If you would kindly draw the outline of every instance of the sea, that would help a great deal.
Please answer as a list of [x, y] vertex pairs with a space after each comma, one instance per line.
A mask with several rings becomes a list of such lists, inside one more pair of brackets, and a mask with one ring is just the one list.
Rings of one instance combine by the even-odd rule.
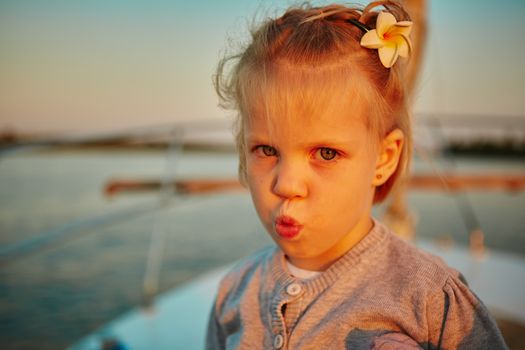
[[[220, 191], [204, 194], [179, 194], [170, 190], [169, 186], [143, 191], [126, 191], [108, 196], [104, 188], [113, 180], [158, 180], [165, 183], [182, 179], [232, 179], [237, 174], [237, 158], [234, 153], [197, 151], [172, 153], [156, 150], [118, 150], [110, 149], [88, 149], [34, 150], [15, 152], [0, 157], [0, 349], [63, 349], [116, 317], [148, 300], [144, 286], [146, 278], [157, 294], [172, 290], [206, 272], [234, 261], [272, 243], [259, 222], [248, 193], [243, 190]], [[484, 231], [486, 248], [525, 258], [525, 193], [506, 190], [479, 190], [457, 193], [428, 189], [410, 191], [407, 198], [409, 207], [416, 220], [417, 238], [445, 241], [449, 244], [468, 245], [470, 224], [475, 223]], [[427, 159], [416, 158], [413, 167], [415, 173], [431, 173], [447, 171], [474, 174], [525, 174], [525, 163], [522, 158], [490, 158], [453, 156]], [[384, 207], [374, 208], [374, 215], [381, 217]]]

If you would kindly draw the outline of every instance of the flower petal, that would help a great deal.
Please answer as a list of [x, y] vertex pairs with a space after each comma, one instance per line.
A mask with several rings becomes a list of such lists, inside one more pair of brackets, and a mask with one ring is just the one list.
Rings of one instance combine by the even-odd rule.
[[393, 66], [393, 65], [396, 61], [399, 55], [397, 44], [393, 43], [392, 44], [386, 45], [385, 46], [378, 49], [380, 61], [387, 68], [389, 68]]
[[412, 26], [413, 23], [410, 21], [401, 21], [396, 23], [396, 26], [404, 26], [402, 27]]
[[409, 57], [412, 51], [412, 47], [410, 39], [406, 36], [401, 34], [396, 36], [392, 39], [387, 42], [391, 42], [396, 44], [398, 48], [399, 53], [398, 51], [400, 57]]
[[399, 56], [404, 57], [404, 58], [409, 57], [411, 50], [408, 44], [404, 41], [401, 43], [400, 43], [397, 45], [398, 51]]
[[376, 27], [377, 32], [379, 37], [383, 38], [384, 33], [385, 33], [389, 30], [391, 26], [395, 25], [397, 22], [396, 18], [390, 13], [388, 12], [380, 12], [377, 18]]
[[404, 35], [408, 37], [410, 35], [412, 28], [412, 22], [407, 22], [410, 23], [410, 24], [406, 26], [400, 26], [399, 24], [404, 22], [399, 22], [394, 25], [395, 26], [390, 27], [387, 33], [391, 36], [400, 34]]
[[[404, 53], [405, 54], [401, 57], [407, 57], [411, 55], [412, 51], [412, 46], [411, 42], [409, 38], [405, 36], [402, 36], [404, 39], [406, 43], [406, 47], [408, 52]], [[401, 56], [401, 53], [400, 54]]]
[[379, 37], [376, 30], [375, 29], [369, 31], [363, 35], [360, 42], [361, 46], [371, 49], [377, 49], [384, 46], [383, 40]]

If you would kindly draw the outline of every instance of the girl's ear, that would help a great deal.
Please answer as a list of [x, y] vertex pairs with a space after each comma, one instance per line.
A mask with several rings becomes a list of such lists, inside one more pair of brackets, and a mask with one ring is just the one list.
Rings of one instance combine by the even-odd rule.
[[377, 187], [384, 184], [395, 171], [397, 168], [402, 151], [404, 142], [404, 133], [399, 129], [395, 129], [383, 138], [380, 144], [375, 173], [375, 176], [373, 180], [373, 185]]

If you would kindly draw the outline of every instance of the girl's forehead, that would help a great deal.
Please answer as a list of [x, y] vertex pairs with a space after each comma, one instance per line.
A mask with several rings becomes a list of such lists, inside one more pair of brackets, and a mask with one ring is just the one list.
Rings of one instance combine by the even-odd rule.
[[287, 150], [309, 150], [313, 147], [318, 147], [322, 146], [355, 151], [365, 149], [373, 150], [378, 140], [377, 135], [369, 129], [362, 119], [341, 114], [323, 114], [319, 117], [313, 117], [301, 118], [301, 116], [291, 116], [287, 118], [281, 118], [277, 116], [260, 117], [252, 118], [244, 127], [244, 139], [249, 148], [257, 144], [268, 144], [277, 147], [280, 151]]
[[244, 127], [244, 136], [247, 141], [251, 143], [276, 143], [282, 146], [283, 144], [308, 146], [322, 144], [341, 144], [351, 142], [363, 143], [375, 139], [372, 132], [368, 127], [362, 117], [350, 110], [330, 108], [329, 112], [314, 114], [290, 113], [285, 115], [273, 114], [256, 115], [248, 119]]
[[322, 120], [323, 123], [341, 123], [347, 119], [349, 123], [358, 119], [366, 122], [366, 118], [370, 109], [370, 105], [366, 90], [368, 85], [361, 75], [348, 70], [334, 69], [325, 67], [304, 69], [288, 69], [280, 67], [262, 73], [258, 72], [250, 75], [243, 87], [244, 93], [244, 111], [243, 115], [246, 123], [259, 120], [278, 123], [304, 123]]
[[357, 123], [368, 125], [368, 107], [366, 102], [359, 96], [351, 95], [329, 98], [311, 98], [307, 99], [299, 94], [281, 98], [266, 99], [263, 95], [258, 103], [252, 106], [249, 110], [244, 123], [247, 127], [264, 127], [270, 129], [287, 127], [320, 128], [318, 127], [335, 128], [345, 126], [351, 126]]
[[343, 104], [337, 105], [319, 106], [321, 105], [310, 106], [298, 104], [290, 105], [284, 104], [265, 108], [249, 115], [245, 124], [249, 128], [253, 127], [273, 129], [274, 128], [287, 127], [291, 128], [296, 127], [319, 127], [324, 126], [328, 128], [339, 127], [346, 125], [362, 124], [366, 124], [362, 111], [358, 108], [349, 108]]

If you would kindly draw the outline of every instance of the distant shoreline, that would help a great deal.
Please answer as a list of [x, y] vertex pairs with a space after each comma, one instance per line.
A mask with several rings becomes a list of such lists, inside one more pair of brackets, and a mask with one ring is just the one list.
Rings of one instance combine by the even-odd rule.
[[[30, 148], [32, 152], [56, 153], [57, 152], [93, 152], [108, 151], [131, 152], [143, 151], [146, 152], [165, 152], [173, 145], [168, 142], [158, 141], [147, 141], [138, 143], [131, 140], [84, 142], [41, 142], [35, 141], [17, 142], [11, 143], [0, 139], [0, 154], [4, 151], [8, 151], [17, 149]], [[439, 150], [445, 154], [457, 156], [494, 157], [525, 158], [525, 140], [505, 139], [490, 139], [481, 138], [477, 139], [461, 139], [451, 140], [444, 144]], [[187, 152], [232, 153], [236, 151], [236, 146], [232, 143], [183, 142], [179, 146], [182, 151]]]
[[[164, 151], [172, 147], [181, 147], [183, 151], [212, 152], [226, 153], [235, 151], [234, 139], [231, 128], [231, 121], [224, 121], [192, 122], [170, 125], [147, 127], [117, 132], [51, 135], [25, 134], [7, 129], [0, 132], [0, 154], [5, 151], [29, 149], [34, 150], [48, 150], [89, 151], [94, 150], [151, 151]], [[438, 151], [446, 154], [488, 157], [525, 157], [525, 117], [511, 116], [490, 117], [486, 116], [436, 115], [423, 113], [415, 116], [414, 134], [415, 144], [425, 149]]]

